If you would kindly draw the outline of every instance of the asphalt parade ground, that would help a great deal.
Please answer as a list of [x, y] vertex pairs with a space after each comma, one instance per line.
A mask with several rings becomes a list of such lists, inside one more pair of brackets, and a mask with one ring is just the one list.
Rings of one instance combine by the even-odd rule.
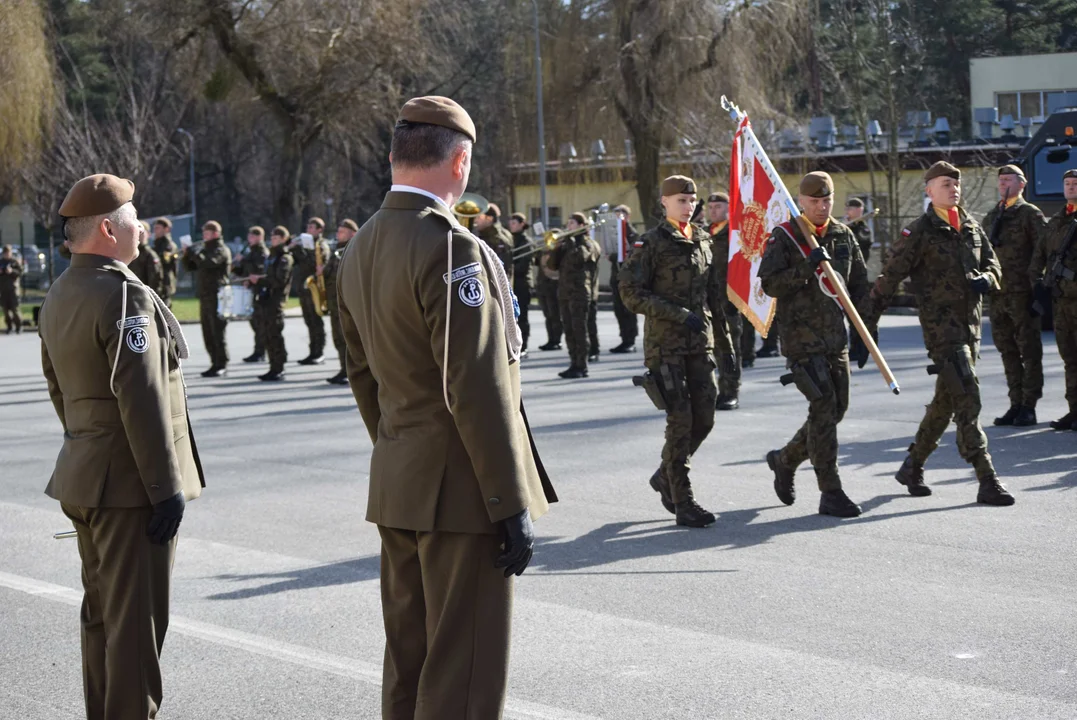
[[[977, 483], [955, 449], [952, 426], [926, 469], [933, 497], [911, 498], [893, 478], [934, 387], [915, 317], [885, 317], [880, 342], [903, 388], [899, 398], [890, 393], [873, 364], [853, 373], [850, 410], [839, 431], [843, 485], [865, 514], [847, 521], [817, 515], [818, 493], [810, 467], [800, 469], [796, 505], [779, 503], [763, 455], [786, 441], [804, 420], [807, 404], [793, 387], [780, 386], [781, 359], [762, 359], [745, 372], [740, 411], [718, 413], [715, 430], [693, 461], [697, 500], [720, 517], [709, 530], [678, 529], [646, 482], [660, 458], [664, 419], [630, 381], [643, 355], [603, 355], [587, 380], [565, 381], [555, 375], [569, 364], [565, 352], [535, 352], [523, 362], [524, 395], [538, 446], [562, 500], [535, 526], [540, 539], [532, 566], [518, 582], [506, 717], [515, 720], [645, 720], [703, 718], [1077, 718], [1077, 433], [1054, 433], [1045, 423], [1064, 414], [1062, 370], [1052, 334], [1044, 334], [1046, 390], [1035, 428], [992, 428], [989, 421], [1008, 407], [1001, 363], [988, 338], [979, 367], [991, 453], [1017, 504], [1007, 509], [975, 505]], [[383, 634], [380, 613], [378, 531], [364, 520], [371, 445], [349, 391], [323, 382], [336, 371], [335, 357], [319, 368], [289, 365], [286, 383], [258, 383], [265, 366], [243, 365], [253, 340], [246, 322], [227, 327], [232, 362], [228, 378], [205, 380], [197, 374], [208, 366], [198, 327], [185, 326], [194, 356], [185, 364], [193, 425], [209, 485], [202, 498], [188, 506], [177, 549], [171, 622], [163, 656], [165, 720], [378, 719]], [[63, 720], [83, 717], [78, 631], [79, 563], [75, 541], [51, 538], [71, 525], [43, 491], [63, 438], [41, 374], [37, 337], [0, 335], [0, 719]], [[285, 336], [293, 360], [305, 355], [305, 327], [289, 318]], [[606, 349], [618, 343], [613, 313], [602, 312], [599, 331]]]

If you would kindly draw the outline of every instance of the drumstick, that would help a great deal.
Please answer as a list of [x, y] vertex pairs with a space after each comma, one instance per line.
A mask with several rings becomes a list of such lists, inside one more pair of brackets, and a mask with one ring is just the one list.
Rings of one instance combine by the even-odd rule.
[[64, 531], [58, 532], [53, 534], [53, 538], [56, 540], [76, 538], [78, 533], [74, 530], [70, 530], [68, 531]]

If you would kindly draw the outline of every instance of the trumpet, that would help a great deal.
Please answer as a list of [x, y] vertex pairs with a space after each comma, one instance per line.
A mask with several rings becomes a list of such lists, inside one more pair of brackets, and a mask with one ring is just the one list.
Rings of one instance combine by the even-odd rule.
[[531, 240], [529, 246], [519, 248], [513, 255], [514, 260], [522, 259], [539, 252], [547, 252], [555, 250], [562, 241], [589, 233], [591, 229], [590, 224], [571, 231], [548, 230], [541, 237]]

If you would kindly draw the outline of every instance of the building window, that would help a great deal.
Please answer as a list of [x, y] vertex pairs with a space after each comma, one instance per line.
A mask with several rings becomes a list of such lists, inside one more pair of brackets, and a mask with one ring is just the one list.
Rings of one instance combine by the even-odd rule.
[[1016, 121], [1026, 118], [1044, 117], [1050, 113], [1052, 101], [1058, 96], [1063, 96], [1076, 91], [1072, 90], [1058, 91], [1027, 91], [996, 94], [996, 104], [999, 119], [1009, 115]]
[[1018, 93], [999, 93], [997, 96], [997, 102], [998, 116], [1000, 120], [1004, 117], [1008, 115], [1012, 116], [1016, 121], [1019, 117]]
[[1044, 114], [1042, 106], [1042, 93], [1038, 92], [1024, 92], [1019, 94], [1020, 118], [1031, 118], [1040, 116]]

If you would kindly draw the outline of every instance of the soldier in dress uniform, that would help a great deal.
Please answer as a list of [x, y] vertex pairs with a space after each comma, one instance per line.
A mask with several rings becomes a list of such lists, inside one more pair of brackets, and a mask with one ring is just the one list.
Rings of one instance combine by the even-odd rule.
[[167, 307], [171, 308], [172, 299], [176, 292], [177, 286], [179, 256], [176, 245], [171, 236], [172, 222], [166, 217], [159, 217], [153, 225], [154, 241], [154, 250], [160, 259], [162, 272], [161, 290], [160, 295]]
[[276, 226], [271, 233], [271, 247], [265, 265], [265, 275], [250, 275], [248, 279], [255, 291], [255, 305], [261, 308], [260, 318], [263, 323], [262, 332], [270, 366], [269, 371], [258, 378], [262, 381], [283, 381], [287, 355], [284, 337], [284, 311], [292, 284], [294, 262], [289, 248], [290, 232], [282, 226]]
[[1023, 171], [1015, 165], [1006, 165], [998, 169], [999, 203], [985, 216], [982, 226], [988, 233], [988, 237], [1002, 270], [1001, 288], [991, 294], [989, 306], [993, 341], [1001, 356], [1007, 383], [1010, 408], [993, 422], [997, 426], [1032, 426], [1037, 424], [1035, 407], [1041, 397], [1044, 382], [1042, 362], [1043, 354], [1041, 319], [1033, 310], [1032, 284], [1028, 272], [1035, 247], [1047, 222], [1039, 208], [1025, 201], [1022, 195], [1026, 182]]
[[348, 385], [346, 366], [346, 345], [340, 325], [339, 314], [339, 305], [337, 297], [337, 276], [340, 260], [348, 244], [358, 230], [358, 225], [353, 219], [343, 219], [336, 231], [337, 246], [332, 252], [322, 273], [326, 289], [326, 299], [329, 312], [331, 330], [333, 343], [338, 353], [340, 368], [339, 372], [326, 380], [329, 384], [340, 385]]
[[872, 244], [871, 230], [864, 218], [865, 207], [863, 201], [856, 197], [852, 197], [847, 200], [845, 208], [844, 222], [854, 234], [860, 247], [865, 263], [869, 260]]
[[[728, 225], [729, 209], [729, 196], [722, 191], [708, 195], [706, 206], [708, 230], [712, 238], [715, 268], [724, 286], [728, 288], [729, 229]], [[733, 373], [719, 371], [717, 409], [726, 411], [739, 409], [739, 394], [741, 374], [739, 366]], [[734, 348], [740, 348], [742, 337], [742, 327], [741, 314], [737, 307], [729, 300], [727, 290], [723, 307]]]
[[540, 308], [543, 313], [547, 335], [547, 342], [538, 347], [542, 351], [553, 351], [562, 349], [562, 336], [564, 331], [558, 298], [559, 290], [559, 273], [549, 267], [551, 253], [547, 249], [535, 255], [538, 271], [536, 277], [536, 294]]
[[144, 284], [158, 294], [162, 286], [163, 272], [159, 256], [148, 243], [149, 233], [149, 225], [144, 222], [139, 222], [142, 229], [139, 237], [138, 254], [129, 264], [129, 268]]
[[[621, 264], [618, 260], [618, 253], [612, 253], [609, 258], [611, 264], [610, 285], [614, 313], [618, 323], [621, 343], [608, 351], [612, 354], [624, 354], [636, 352], [636, 342], [638, 335], [638, 316], [633, 312], [627, 309], [620, 294], [619, 285], [619, 276]], [[631, 214], [631, 208], [624, 203], [615, 207], [613, 211], [619, 219], [625, 222], [627, 251], [631, 252], [640, 235], [635, 231], [630, 222]]]
[[515, 264], [513, 259], [514, 241], [512, 234], [500, 222], [501, 212], [499, 206], [490, 202], [484, 212], [473, 219], [473, 232], [491, 247], [501, 262], [511, 283], [513, 278]]
[[957, 424], [957, 447], [962, 458], [974, 467], [979, 484], [977, 502], [992, 505], [1013, 505], [1014, 498], [999, 481], [979, 419], [981, 408], [979, 381], [975, 371], [982, 331], [982, 296], [1000, 287], [1001, 269], [986, 233], [959, 205], [961, 195], [960, 170], [943, 160], [932, 165], [925, 173], [925, 190], [930, 202], [927, 212], [904, 229], [889, 251], [882, 274], [877, 278], [862, 316], [873, 328], [906, 277], [913, 281], [925, 345], [933, 364], [928, 371], [937, 375], [935, 393], [896, 478], [913, 496], [927, 496], [933, 492], [924, 482], [924, 465], [952, 420]]
[[218, 292], [228, 281], [231, 268], [231, 252], [221, 239], [221, 225], [215, 221], [209, 221], [203, 225], [203, 246], [196, 250], [194, 245], [186, 248], [183, 258], [187, 270], [196, 271], [197, 295], [199, 299], [201, 325], [204, 342], [211, 361], [211, 367], [202, 373], [203, 378], [224, 377], [229, 359], [226, 340], [227, 321], [218, 310]]
[[21, 333], [22, 324], [19, 303], [19, 278], [22, 273], [22, 266], [19, 260], [13, 256], [13, 247], [5, 244], [0, 254], [0, 306], [4, 312], [7, 334], [16, 333]]
[[[594, 298], [594, 288], [598, 260], [601, 256], [601, 247], [586, 233], [569, 237], [562, 237], [550, 254], [549, 267], [558, 273], [558, 299], [570, 360], [570, 367], [558, 374], [566, 379], [588, 378], [589, 342], [589, 315]], [[576, 212], [572, 214], [566, 224], [566, 234], [586, 228], [588, 223], [583, 213]]]
[[348, 350], [347, 366], [350, 385], [373, 445], [367, 519], [377, 524], [382, 542], [381, 585], [386, 643], [381, 715], [385, 720], [500, 719], [505, 697], [514, 575], [522, 573], [530, 561], [534, 539], [532, 523], [556, 499], [536, 452], [521, 404], [518, 360], [521, 347], [507, 274], [491, 248], [462, 227], [451, 210], [467, 185], [476, 128], [464, 109], [448, 98], [424, 97], [406, 102], [394, 130], [391, 149], [393, 184], [381, 207], [364, 225], [341, 259], [338, 275], [340, 318]]
[[[244, 279], [246, 287], [254, 289], [250, 277], [264, 275], [268, 251], [265, 244], [265, 230], [260, 226], [253, 226], [249, 229], [247, 238], [248, 248], [238, 259], [233, 268], [234, 275]], [[248, 363], [262, 362], [265, 358], [265, 336], [264, 307], [258, 303], [254, 303], [252, 314], [250, 321], [255, 340], [253, 352], [250, 356], [243, 358], [243, 362]]]
[[40, 311], [41, 358], [49, 394], [63, 430], [63, 444], [46, 491], [75, 526], [82, 569], [81, 641], [86, 715], [89, 720], [147, 720], [156, 717], [163, 696], [160, 657], [168, 623], [171, 582], [177, 534], [187, 503], [200, 495], [204, 482], [187, 408], [180, 363], [189, 353], [180, 326], [160, 298], [131, 272], [141, 231], [132, 199], [133, 183], [111, 175], [92, 175], [74, 184], [59, 210], [72, 256], [71, 266], [52, 284]]
[[322, 236], [325, 228], [325, 222], [320, 217], [311, 217], [307, 224], [306, 231], [313, 239], [312, 248], [307, 248], [298, 243], [292, 243], [292, 254], [295, 262], [294, 281], [300, 301], [303, 318], [309, 332], [309, 354], [297, 362], [301, 365], [319, 365], [324, 363], [324, 350], [326, 339], [324, 320], [316, 310], [312, 294], [306, 287], [307, 278], [318, 275], [329, 259], [330, 251], [328, 243]]
[[509, 229], [513, 238], [513, 290], [517, 297], [520, 311], [518, 322], [521, 331], [523, 344], [520, 356], [527, 357], [530, 332], [529, 312], [532, 295], [535, 285], [534, 269], [535, 263], [535, 255], [530, 241], [526, 234], [529, 224], [522, 213], [516, 212], [509, 218]]

